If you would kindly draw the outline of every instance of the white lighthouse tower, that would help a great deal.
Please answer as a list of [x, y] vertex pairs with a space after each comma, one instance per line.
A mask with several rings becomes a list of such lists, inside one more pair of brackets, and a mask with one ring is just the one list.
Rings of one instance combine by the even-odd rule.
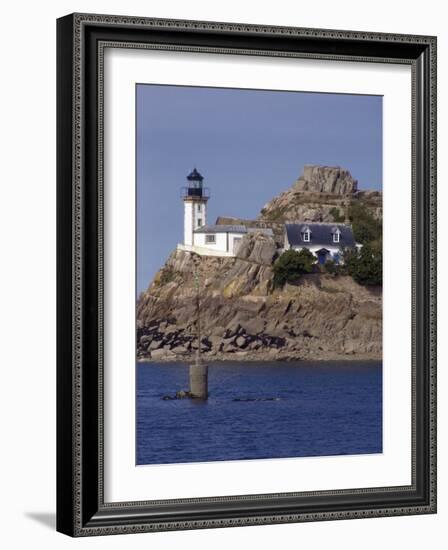
[[192, 172], [187, 176], [188, 186], [182, 189], [182, 195], [184, 203], [184, 245], [189, 246], [194, 246], [194, 231], [207, 224], [207, 202], [209, 198], [208, 190], [203, 187], [203, 176], [194, 168]]

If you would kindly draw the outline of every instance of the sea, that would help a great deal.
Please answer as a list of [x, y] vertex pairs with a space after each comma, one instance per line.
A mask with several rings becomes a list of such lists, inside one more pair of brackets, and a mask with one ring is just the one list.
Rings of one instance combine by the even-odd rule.
[[159, 464], [317, 456], [373, 454], [382, 452], [382, 363], [378, 361], [235, 362], [210, 363], [209, 368], [209, 397], [207, 401], [192, 399], [170, 400], [163, 397], [172, 396], [179, 390], [188, 390], [188, 364], [143, 362], [136, 364], [136, 464]]

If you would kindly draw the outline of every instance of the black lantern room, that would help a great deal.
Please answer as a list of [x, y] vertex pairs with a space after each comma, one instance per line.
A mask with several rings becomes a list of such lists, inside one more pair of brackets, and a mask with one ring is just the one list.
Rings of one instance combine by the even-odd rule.
[[187, 176], [188, 186], [182, 189], [184, 198], [199, 199], [205, 199], [209, 198], [208, 191], [207, 189], [203, 187], [203, 182], [204, 178], [195, 167]]

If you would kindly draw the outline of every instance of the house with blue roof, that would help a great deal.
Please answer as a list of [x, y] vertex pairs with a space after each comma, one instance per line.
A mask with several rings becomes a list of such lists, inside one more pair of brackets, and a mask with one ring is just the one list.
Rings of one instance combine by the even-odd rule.
[[300, 250], [306, 248], [315, 255], [319, 264], [324, 264], [331, 259], [336, 263], [342, 263], [343, 259], [342, 255], [345, 248], [359, 248], [362, 246], [355, 241], [351, 226], [340, 223], [324, 223], [305, 222], [301, 223], [289, 223], [285, 224], [284, 244], [284, 250]]

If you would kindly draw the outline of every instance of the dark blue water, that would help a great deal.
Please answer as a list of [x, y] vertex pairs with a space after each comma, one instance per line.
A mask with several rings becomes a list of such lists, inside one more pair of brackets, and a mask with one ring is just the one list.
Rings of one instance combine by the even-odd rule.
[[[137, 464], [174, 463], [225, 460], [336, 455], [382, 453], [382, 362], [360, 362], [216, 363], [209, 367], [209, 399], [205, 402], [187, 399], [168, 401], [161, 400], [164, 395], [173, 395], [177, 390], [188, 389], [188, 365], [175, 364], [137, 363]], [[272, 398], [279, 398], [274, 401], [234, 401], [234, 399]]]

